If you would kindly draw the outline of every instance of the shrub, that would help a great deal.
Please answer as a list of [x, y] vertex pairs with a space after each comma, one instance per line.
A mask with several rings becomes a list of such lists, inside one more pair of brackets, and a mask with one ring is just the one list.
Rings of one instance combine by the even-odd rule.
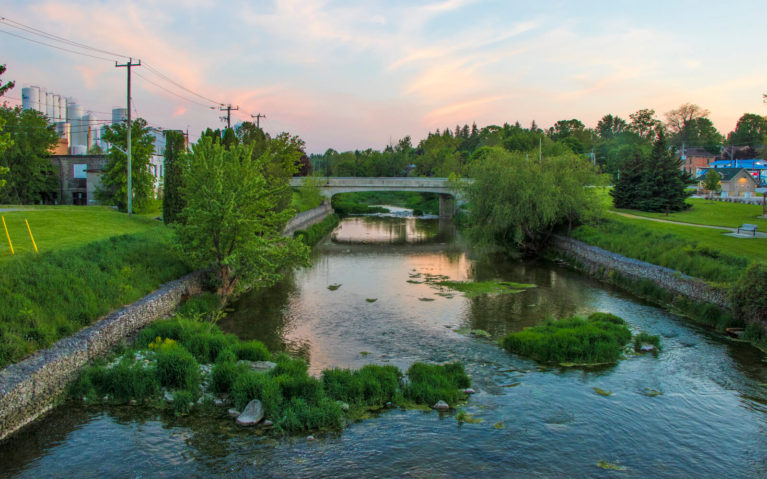
[[184, 415], [188, 414], [191, 410], [193, 406], [195, 398], [193, 393], [191, 391], [183, 390], [178, 390], [173, 393], [173, 400], [172, 404], [174, 413], [176, 415]]
[[200, 381], [199, 365], [192, 354], [181, 347], [177, 346], [178, 347], [162, 350], [157, 353], [157, 366], [160, 383], [164, 386], [170, 388], [187, 389], [185, 390], [196, 391]]
[[192, 335], [184, 341], [185, 348], [193, 354], [200, 363], [213, 363], [220, 353], [230, 346], [237, 343], [236, 336], [223, 334], [219, 331], [214, 332], [198, 333]]
[[405, 397], [417, 403], [428, 404], [433, 404], [440, 400], [444, 400], [449, 404], [455, 404], [466, 396], [460, 389], [470, 386], [470, 380], [463, 370], [463, 366], [459, 363], [450, 363], [442, 366], [420, 363], [414, 363], [407, 371], [409, 382], [405, 390]]
[[238, 358], [234, 349], [234, 347], [228, 347], [219, 353], [215, 360], [216, 363], [227, 362], [236, 362]]
[[642, 332], [634, 336], [633, 340], [633, 344], [635, 352], [642, 352], [641, 348], [643, 344], [650, 344], [654, 346], [654, 353], [660, 352], [662, 349], [660, 338], [658, 335], [651, 335], [648, 333]]
[[178, 310], [178, 315], [188, 318], [204, 317], [210, 314], [218, 311], [221, 307], [221, 299], [219, 295], [211, 292], [204, 292], [202, 293], [191, 297], [180, 306]]
[[261, 342], [256, 340], [251, 340], [253, 341], [239, 342], [234, 349], [237, 359], [253, 361], [267, 361], [272, 357], [265, 345]]
[[304, 360], [297, 358], [293, 358], [285, 354], [280, 354], [275, 358], [276, 366], [271, 372], [271, 375], [275, 376], [284, 375], [302, 377], [307, 375], [308, 365]]
[[70, 389], [70, 394], [76, 398], [86, 397], [97, 400], [107, 395], [112, 400], [120, 402], [127, 402], [131, 400], [141, 400], [159, 394], [160, 384], [156, 368], [143, 366], [130, 360], [123, 360], [109, 368], [103, 365], [95, 365], [87, 368]]
[[212, 392], [228, 394], [232, 391], [233, 386], [239, 377], [249, 372], [249, 368], [244, 364], [239, 364], [229, 361], [219, 361], [213, 368], [211, 375], [211, 386]]
[[767, 265], [759, 263], [750, 266], [741, 276], [731, 289], [730, 298], [731, 305], [735, 316], [750, 322], [754, 321], [759, 322], [767, 322]]
[[758, 323], [752, 323], [747, 325], [744, 331], [743, 339], [753, 342], [757, 344], [762, 344], [767, 343], [767, 333], [762, 325]]
[[290, 400], [284, 412], [284, 419], [282, 422], [282, 428], [289, 432], [298, 432], [307, 430], [324, 429], [333, 429], [335, 430], [343, 428], [345, 421], [344, 414], [339, 404], [332, 400], [326, 398], [315, 404], [311, 404], [301, 398], [294, 398]]
[[295, 231], [294, 236], [298, 238], [307, 245], [313, 246], [334, 229], [340, 221], [338, 215], [332, 214], [323, 219], [321, 222], [311, 226], [306, 230]]
[[275, 379], [266, 374], [260, 373], [250, 372], [240, 375], [235, 381], [232, 387], [232, 394], [236, 408], [241, 411], [252, 399], [259, 399], [264, 407], [265, 415], [272, 418], [278, 419], [282, 408], [283, 398], [280, 387]]
[[509, 351], [543, 362], [562, 363], [566, 362], [587, 363], [604, 363], [617, 361], [625, 344], [631, 339], [631, 333], [623, 320], [613, 315], [602, 313], [594, 313], [587, 319], [576, 317], [555, 321], [549, 320], [538, 326], [526, 328], [522, 331], [511, 333], [502, 340], [503, 347]]

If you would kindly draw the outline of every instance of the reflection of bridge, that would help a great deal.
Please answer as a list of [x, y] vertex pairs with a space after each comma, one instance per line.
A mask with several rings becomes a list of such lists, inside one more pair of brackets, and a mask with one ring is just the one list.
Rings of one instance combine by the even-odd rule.
[[[454, 188], [447, 178], [393, 177], [315, 177], [313, 182], [318, 186], [322, 195], [329, 199], [336, 194], [343, 193], [371, 191], [406, 191], [432, 193], [439, 194], [440, 202], [440, 217], [452, 217], [455, 212], [456, 205], [463, 201], [462, 193]], [[290, 180], [291, 187], [299, 188], [304, 186], [304, 177], [295, 177]], [[471, 180], [459, 180], [466, 183]]]

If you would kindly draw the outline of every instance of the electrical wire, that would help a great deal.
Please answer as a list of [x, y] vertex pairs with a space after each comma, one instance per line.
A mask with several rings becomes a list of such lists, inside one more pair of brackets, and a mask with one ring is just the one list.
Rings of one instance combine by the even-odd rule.
[[111, 62], [114, 60], [109, 58], [93, 55], [86, 53], [76, 51], [54, 45], [29, 38], [15, 33], [0, 29], [0, 33], [4, 33], [8, 35], [46, 46], [67, 52], [84, 56], [107, 61]]
[[210, 109], [215, 109], [215, 107], [207, 105], [192, 99], [185, 97], [170, 90], [149, 79], [137, 72], [134, 72], [135, 75], [141, 78], [145, 81], [173, 95], [190, 102]]
[[211, 99], [192, 90], [176, 82], [159, 71], [155, 68], [145, 62], [144, 62], [143, 66], [146, 66], [148, 70], [163, 79], [179, 88], [180, 88], [198, 97], [217, 105], [222, 105], [225, 103]]

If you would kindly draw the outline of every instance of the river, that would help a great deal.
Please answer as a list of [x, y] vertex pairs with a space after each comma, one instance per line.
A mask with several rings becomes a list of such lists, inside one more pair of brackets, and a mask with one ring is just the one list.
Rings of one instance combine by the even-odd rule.
[[[241, 297], [220, 325], [244, 339], [258, 338], [274, 350], [286, 350], [308, 359], [313, 375], [328, 367], [359, 367], [366, 364], [393, 364], [405, 370], [413, 361], [462, 361], [477, 391], [462, 409], [482, 422], [459, 423], [452, 414], [394, 409], [351, 425], [339, 433], [276, 438], [237, 428], [230, 419], [181, 417], [133, 408], [90, 408], [62, 406], [0, 447], [0, 477], [402, 477], [425, 478], [480, 477], [767, 477], [767, 366], [760, 351], [691, 325], [688, 321], [565, 268], [548, 263], [503, 260], [471, 253], [449, 223], [433, 219], [417, 219], [402, 213], [388, 217], [354, 217], [343, 220], [330, 239], [315, 247], [313, 266], [298, 271], [275, 287]], [[625, 319], [634, 331], [645, 331], [662, 336], [663, 352], [657, 356], [629, 355], [617, 365], [594, 370], [545, 367], [503, 351], [496, 343], [504, 334], [538, 323], [551, 316], [556, 318], [595, 311], [611, 312]], [[469, 299], [458, 292], [451, 296], [423, 281], [430, 274], [461, 280], [499, 279], [537, 285], [520, 293]], [[486, 330], [490, 338], [467, 334], [468, 330]], [[608, 397], [598, 394], [594, 388], [612, 392]]]

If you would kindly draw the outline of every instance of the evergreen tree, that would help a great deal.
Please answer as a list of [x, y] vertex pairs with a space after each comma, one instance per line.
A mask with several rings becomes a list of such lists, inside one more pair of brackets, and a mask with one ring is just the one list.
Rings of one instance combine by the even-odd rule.
[[618, 179], [610, 193], [613, 198], [614, 207], [618, 208], [637, 209], [638, 203], [644, 200], [644, 196], [639, 189], [642, 180], [643, 160], [640, 154], [636, 153], [633, 158], [625, 163], [624, 169], [620, 171]]
[[166, 142], [165, 153], [163, 200], [163, 219], [166, 224], [173, 223], [180, 221], [180, 215], [185, 205], [181, 192], [183, 186], [182, 181], [185, 159], [185, 139], [182, 132], [168, 129], [165, 133]]

